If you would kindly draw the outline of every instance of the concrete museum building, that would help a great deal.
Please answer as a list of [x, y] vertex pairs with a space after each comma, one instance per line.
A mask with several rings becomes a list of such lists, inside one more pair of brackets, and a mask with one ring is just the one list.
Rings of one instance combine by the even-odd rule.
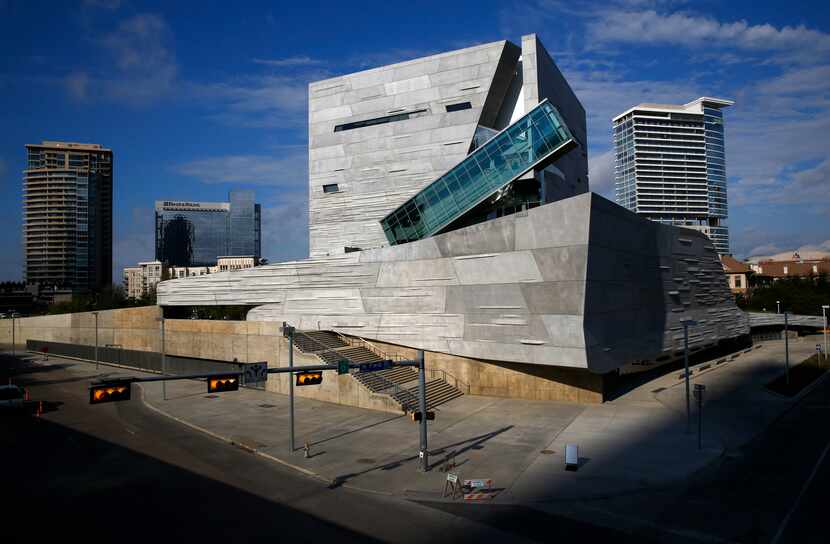
[[310, 83], [309, 89], [309, 259], [161, 283], [157, 290], [161, 306], [248, 305], [248, 321], [289, 322], [299, 330], [332, 331], [344, 339], [361, 339], [384, 352], [410, 356], [415, 348], [426, 350], [427, 366], [459, 378], [471, 393], [543, 399], [602, 401], [616, 371], [645, 367], [682, 356], [684, 319], [699, 322], [689, 332], [694, 351], [749, 334], [746, 319], [734, 304], [712, 241], [699, 232], [652, 222], [588, 191], [586, 116], [581, 104], [536, 35], [522, 36], [521, 47], [504, 40]]

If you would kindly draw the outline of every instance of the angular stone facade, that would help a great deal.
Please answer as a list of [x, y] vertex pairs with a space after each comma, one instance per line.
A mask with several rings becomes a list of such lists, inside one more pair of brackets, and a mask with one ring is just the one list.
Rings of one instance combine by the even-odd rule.
[[734, 304], [714, 249], [706, 237], [691, 230], [652, 223], [590, 192], [513, 215], [411, 243], [336, 256], [263, 266], [254, 269], [161, 283], [157, 294], [161, 305], [241, 304], [258, 306], [248, 313], [249, 321], [288, 321], [301, 329], [330, 330], [407, 347], [484, 360], [580, 368], [603, 374], [632, 362], [671, 357], [682, 348], [682, 319], [694, 318], [701, 324], [692, 330], [691, 345], [697, 349], [749, 333], [745, 317]]

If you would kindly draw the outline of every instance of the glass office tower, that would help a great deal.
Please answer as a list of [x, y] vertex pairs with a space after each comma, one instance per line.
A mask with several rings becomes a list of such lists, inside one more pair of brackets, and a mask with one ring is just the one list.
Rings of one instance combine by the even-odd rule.
[[261, 255], [261, 220], [260, 205], [255, 203], [253, 190], [231, 191], [227, 202], [156, 201], [155, 210], [155, 258], [169, 266], [214, 266], [219, 256], [254, 256], [257, 260]]
[[55, 292], [84, 293], [96, 291], [112, 282], [112, 218], [113, 152], [100, 145], [68, 142], [45, 141], [40, 144], [26, 144], [28, 159], [23, 181], [23, 217], [24, 275], [27, 283], [53, 288]]
[[615, 172], [616, 200], [618, 204], [658, 222], [696, 229], [709, 236], [719, 254], [729, 254], [728, 216], [724, 145], [723, 108], [733, 105], [732, 101], [706, 97], [702, 97], [684, 105], [654, 104], [639, 104], [614, 118]]

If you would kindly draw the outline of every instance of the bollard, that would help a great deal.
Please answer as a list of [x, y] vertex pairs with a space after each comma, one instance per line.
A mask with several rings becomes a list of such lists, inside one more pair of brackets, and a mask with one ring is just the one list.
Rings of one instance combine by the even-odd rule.
[[308, 443], [309, 442], [305, 442], [304, 447], [304, 457], [306, 458], [310, 458], [310, 447]]

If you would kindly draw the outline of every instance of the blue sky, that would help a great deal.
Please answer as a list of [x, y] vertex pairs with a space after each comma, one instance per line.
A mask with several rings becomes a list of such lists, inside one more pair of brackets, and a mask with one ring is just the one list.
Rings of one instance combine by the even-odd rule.
[[518, 43], [522, 34], [537, 32], [588, 111], [591, 190], [613, 199], [610, 118], [640, 101], [683, 103], [702, 95], [735, 99], [736, 105], [726, 111], [731, 239], [735, 255], [769, 254], [805, 246], [830, 250], [830, 10], [821, 2], [680, 2], [639, 0], [603, 2], [358, 2], [152, 2], [101, 0], [49, 2], [0, 0], [0, 222], [0, 280], [21, 278], [21, 174], [25, 161], [24, 144], [50, 139], [100, 143], [115, 150], [114, 277], [118, 280], [123, 266], [153, 257], [153, 204], [156, 199], [223, 200], [232, 187], [254, 188], [263, 207], [263, 254], [274, 262], [307, 255], [306, 92], [309, 81], [502, 38]]

